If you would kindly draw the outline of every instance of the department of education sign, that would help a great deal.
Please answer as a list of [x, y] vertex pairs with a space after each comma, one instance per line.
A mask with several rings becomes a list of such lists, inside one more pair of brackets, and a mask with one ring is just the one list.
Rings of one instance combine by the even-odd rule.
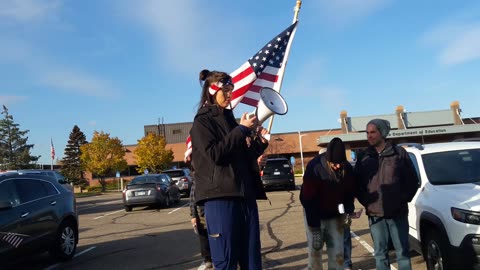
[[[407, 137], [430, 136], [448, 134], [460, 134], [472, 132], [480, 132], [480, 124], [469, 124], [465, 125], [439, 126], [434, 127], [416, 128], [405, 129], [391, 130], [387, 138], [400, 138]], [[345, 142], [362, 141], [367, 139], [366, 132], [357, 132], [355, 133], [342, 134], [323, 136], [319, 137], [317, 141], [318, 144], [327, 144], [332, 138], [337, 137], [341, 138]]]

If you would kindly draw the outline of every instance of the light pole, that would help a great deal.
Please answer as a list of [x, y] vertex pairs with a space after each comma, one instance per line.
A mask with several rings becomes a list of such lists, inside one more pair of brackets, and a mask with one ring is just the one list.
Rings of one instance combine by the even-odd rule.
[[301, 157], [302, 173], [302, 177], [304, 174], [305, 169], [304, 166], [303, 149], [302, 144], [302, 138], [303, 136], [307, 136], [307, 134], [301, 134], [299, 130], [298, 132], [299, 140], [300, 153]]

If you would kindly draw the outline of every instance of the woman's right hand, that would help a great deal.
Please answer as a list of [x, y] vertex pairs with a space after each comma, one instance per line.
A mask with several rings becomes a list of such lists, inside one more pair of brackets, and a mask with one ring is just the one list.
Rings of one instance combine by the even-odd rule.
[[197, 219], [195, 218], [191, 218], [191, 223], [195, 233], [198, 234], [197, 221]]
[[258, 121], [256, 116], [254, 115], [250, 115], [250, 117], [248, 113], [243, 113], [243, 114], [240, 120], [240, 124], [246, 127], [251, 130], [253, 130], [258, 125]]

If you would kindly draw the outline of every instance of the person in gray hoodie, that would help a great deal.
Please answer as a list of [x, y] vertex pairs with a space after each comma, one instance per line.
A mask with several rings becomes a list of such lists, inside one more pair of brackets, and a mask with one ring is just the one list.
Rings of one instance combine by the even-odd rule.
[[389, 238], [391, 238], [396, 254], [399, 270], [411, 270], [411, 263], [409, 253], [408, 232], [409, 228], [408, 219], [408, 204], [416, 194], [418, 187], [419, 179], [415, 169], [406, 151], [401, 147], [397, 146], [386, 139], [390, 130], [390, 124], [387, 120], [379, 119], [373, 119], [367, 125], [366, 131], [369, 147], [359, 155], [354, 169], [357, 181], [356, 196], [359, 202], [365, 207], [369, 222], [370, 230], [374, 245], [374, 252], [377, 270], [383, 270], [390, 269], [390, 263], [388, 253]]

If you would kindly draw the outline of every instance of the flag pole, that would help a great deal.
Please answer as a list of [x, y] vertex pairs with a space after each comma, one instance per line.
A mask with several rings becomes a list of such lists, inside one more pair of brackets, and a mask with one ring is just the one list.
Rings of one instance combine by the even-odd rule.
[[[284, 61], [282, 65], [281, 69], [279, 72], [279, 77], [281, 78], [279, 82], [278, 88], [278, 92], [280, 92], [283, 81], [283, 78], [285, 71], [292, 43], [293, 41], [296, 30], [296, 26], [291, 34], [291, 36], [285, 52]], [[296, 4], [294, 8], [294, 15], [292, 24], [298, 21], [298, 15], [301, 8], [302, 2], [301, 0], [296, 0]], [[270, 133], [273, 123], [274, 115], [273, 114], [270, 118], [269, 124], [267, 129]]]

